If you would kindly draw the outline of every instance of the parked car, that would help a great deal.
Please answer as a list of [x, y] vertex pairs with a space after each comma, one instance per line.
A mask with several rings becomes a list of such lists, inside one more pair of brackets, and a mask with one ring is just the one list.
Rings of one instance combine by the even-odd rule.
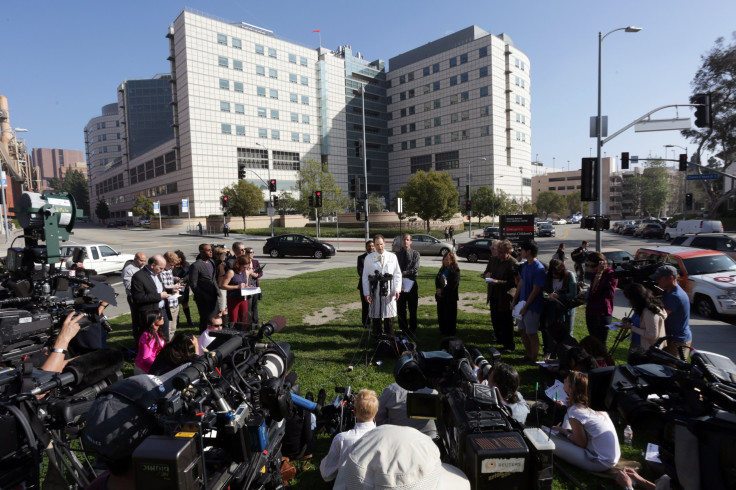
[[571, 216], [568, 220], [569, 223], [574, 224], [579, 224], [582, 219], [582, 215], [578, 214]]
[[563, 225], [567, 224], [567, 220], [563, 218], [556, 218], [558, 219], [554, 219], [552, 222], [553, 225]]
[[722, 252], [736, 260], [736, 235], [732, 234], [710, 233], [701, 233], [703, 234], [686, 235], [682, 235], [674, 240], [682, 238], [680, 246], [691, 247], [712, 250], [716, 250]]
[[[443, 256], [450, 251], [454, 251], [454, 247], [450, 243], [438, 240], [438, 239], [432, 236], [424, 234], [412, 234], [412, 243], [411, 248], [417, 251], [422, 255], [438, 255]], [[392, 251], [395, 253], [401, 249], [401, 235], [394, 238], [392, 245]]]
[[678, 246], [663, 246], [665, 247], [641, 248], [635, 254], [636, 260], [655, 260], [676, 268], [678, 272], [678, 283], [686, 292], [698, 315], [705, 317], [712, 317], [718, 314], [736, 315], [736, 261], [722, 252]]
[[483, 236], [485, 238], [489, 238], [498, 239], [500, 236], [500, 231], [499, 227], [495, 226], [489, 226], [484, 229]]
[[620, 230], [619, 233], [623, 235], [631, 235], [633, 236], [635, 230], [637, 229], [638, 225], [632, 222], [629, 222], [623, 226]]
[[73, 245], [63, 245], [59, 248], [63, 259], [73, 256], [76, 249], [84, 249], [84, 257], [83, 264], [85, 269], [90, 269], [95, 271], [99, 274], [104, 274], [121, 273], [123, 268], [134, 259], [134, 255], [130, 254], [117, 252], [109, 246], [104, 244], [77, 244]]
[[633, 236], [637, 237], [646, 238], [664, 238], [664, 228], [659, 223], [649, 222], [644, 222], [639, 225], [633, 232]]
[[476, 239], [463, 244], [459, 244], [457, 250], [457, 256], [460, 257], [466, 258], [468, 262], [474, 263], [480, 260], [489, 260], [491, 256], [491, 239]]
[[330, 257], [335, 255], [335, 247], [330, 244], [305, 235], [297, 234], [289, 234], [272, 237], [266, 240], [263, 249], [263, 253], [274, 258], [285, 256], [310, 256], [319, 259]]
[[670, 223], [665, 230], [665, 239], [669, 240], [686, 233], [723, 233], [724, 229], [721, 221], [717, 220], [681, 220]]
[[[609, 266], [617, 272], [622, 272], [624, 269], [627, 262], [634, 260], [634, 257], [627, 251], [617, 248], [602, 248], [601, 252], [606, 258]], [[628, 284], [632, 282], [631, 279], [619, 279], [618, 284], [618, 288], [621, 289]], [[592, 279], [592, 270], [586, 262], [585, 265], [585, 275], [588, 280]]]
[[556, 236], [556, 231], [553, 225], [549, 223], [543, 223], [537, 227], [537, 236], [542, 237], [552, 237]]

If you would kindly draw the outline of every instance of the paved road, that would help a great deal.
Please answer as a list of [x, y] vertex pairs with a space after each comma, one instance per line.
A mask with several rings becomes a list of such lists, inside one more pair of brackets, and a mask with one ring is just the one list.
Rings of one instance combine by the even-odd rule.
[[[230, 247], [235, 240], [244, 241], [256, 250], [256, 256], [262, 264], [269, 264], [265, 272], [267, 278], [287, 278], [300, 273], [329, 269], [355, 266], [357, 256], [363, 252], [363, 241], [359, 239], [330, 239], [338, 251], [335, 257], [323, 260], [308, 258], [287, 258], [273, 259], [262, 254], [264, 237], [233, 235], [229, 238], [218, 236], [192, 236], [180, 235], [167, 230], [129, 229], [113, 229], [88, 226], [76, 228], [69, 243], [106, 243], [121, 252], [132, 253], [142, 251], [148, 255], [169, 250], [181, 249], [192, 259], [196, 256], [198, 244], [204, 242], [220, 244]], [[736, 326], [716, 320], [693, 317], [691, 324], [695, 339], [694, 346], [701, 349], [720, 353], [736, 360]], [[556, 226], [557, 237], [536, 239], [540, 247], [539, 257], [544, 261], [549, 260], [560, 243], [565, 243], [570, 267], [569, 255], [584, 239], [595, 243], [595, 232], [581, 229], [575, 225]], [[667, 244], [660, 240], [647, 240], [605, 232], [602, 237], [603, 248], [620, 248], [633, 254], [640, 247]], [[627, 302], [619, 292], [616, 301], [615, 317], [624, 316], [629, 309]], [[472, 264], [461, 259], [461, 268], [466, 271], [482, 272], [486, 266], [485, 262]], [[441, 262], [439, 257], [422, 256], [422, 266], [439, 268]], [[124, 299], [124, 293], [119, 275], [110, 275], [108, 281]], [[109, 317], [129, 312], [127, 303], [123, 300], [120, 307], [108, 308]], [[472, 239], [466, 232], [455, 237], [457, 243], [463, 243]], [[736, 323], [736, 318], [730, 321]]]

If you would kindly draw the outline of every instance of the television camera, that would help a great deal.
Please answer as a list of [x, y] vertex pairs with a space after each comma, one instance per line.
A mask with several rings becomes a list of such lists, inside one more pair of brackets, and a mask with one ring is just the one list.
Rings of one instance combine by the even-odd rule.
[[[410, 417], [435, 419], [440, 441], [440, 449], [443, 461], [454, 465], [464, 471], [473, 489], [504, 488], [552, 488], [552, 450], [554, 446], [539, 429], [526, 429], [512, 418], [509, 410], [503, 405], [496, 389], [478, 382], [479, 376], [487, 376], [500, 356], [497, 350], [491, 349], [491, 362], [476, 349], [468, 349], [457, 339], [445, 343], [443, 350], [402, 356], [395, 366], [394, 374], [397, 384], [410, 392], [426, 387], [437, 389], [438, 395], [410, 393], [407, 399], [407, 413]], [[479, 373], [474, 372], [473, 366], [477, 366]]]
[[667, 337], [661, 339], [646, 352], [648, 364], [628, 365], [596, 369], [589, 373], [591, 409], [605, 410], [633, 427], [647, 431], [653, 440], [658, 440], [660, 456], [666, 472], [684, 488], [726, 489], [736, 487], [736, 452], [733, 445], [736, 440], [736, 366], [729, 358], [710, 352], [692, 350], [689, 363], [662, 350], [658, 347]]

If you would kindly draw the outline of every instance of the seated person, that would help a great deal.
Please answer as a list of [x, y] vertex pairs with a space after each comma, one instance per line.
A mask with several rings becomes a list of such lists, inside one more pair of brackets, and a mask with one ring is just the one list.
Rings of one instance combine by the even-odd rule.
[[520, 378], [518, 373], [514, 367], [504, 363], [497, 363], [489, 374], [488, 379], [488, 385], [496, 388], [502, 399], [501, 401], [504, 406], [508, 407], [511, 412], [513, 418], [520, 423], [524, 424], [530, 411], [530, 407], [525, 401], [518, 389], [520, 385]]
[[223, 326], [223, 322], [222, 318], [218, 313], [214, 313], [209, 319], [207, 326], [207, 328], [203, 331], [198, 340], [199, 348], [199, 352], [203, 353], [207, 352], [207, 348], [214, 339], [214, 337], [210, 335], [210, 332], [222, 330]]
[[615, 362], [609, 354], [601, 341], [592, 335], [590, 335], [580, 340], [580, 346], [596, 361], [597, 367], [615, 366]]
[[[156, 375], [160, 375], [168, 372], [175, 368], [196, 358], [200, 355], [199, 349], [199, 345], [197, 337], [191, 334], [182, 332], [176, 332], [171, 342], [166, 344], [156, 357], [149, 371], [149, 374]], [[193, 346], [193, 353], [189, 350]]]
[[363, 389], [356, 394], [354, 401], [354, 410], [356, 417], [356, 424], [354, 428], [349, 431], [340, 433], [335, 436], [333, 440], [329, 451], [320, 464], [320, 470], [322, 477], [325, 481], [331, 481], [335, 479], [339, 468], [343, 465], [352, 446], [364, 435], [377, 427], [373, 420], [378, 411], [379, 405], [378, 399], [375, 392], [371, 390]]
[[669, 490], [672, 488], [671, 479], [667, 474], [662, 475], [655, 483], [648, 481], [631, 468], [623, 468], [618, 474], [615, 481], [622, 487], [626, 489], [633, 489], [634, 487], [641, 488], [645, 490]]
[[[396, 383], [392, 383], [384, 389], [379, 399], [379, 408], [375, 418], [377, 425], [388, 424], [402, 426], [413, 427], [431, 438], [435, 440], [438, 436], [434, 420], [418, 419], [409, 418], [407, 414], [407, 395], [411, 392], [402, 388]], [[437, 394], [437, 391], [429, 388], [422, 388], [414, 393], [433, 394]]]
[[135, 361], [134, 372], [135, 375], [148, 373], [155, 359], [166, 343], [166, 341], [161, 330], [164, 323], [163, 315], [158, 310], [146, 312], [145, 322], [148, 328], [142, 334], [138, 342], [138, 349]]
[[618, 463], [621, 452], [615, 428], [607, 412], [599, 412], [588, 408], [588, 378], [586, 374], [579, 372], [571, 372], [564, 381], [564, 389], [568, 396], [566, 402], [568, 409], [561, 426], [553, 426], [552, 430], [557, 430], [558, 434], [554, 436], [555, 449], [553, 455], [587, 471], [596, 472], [606, 471]]

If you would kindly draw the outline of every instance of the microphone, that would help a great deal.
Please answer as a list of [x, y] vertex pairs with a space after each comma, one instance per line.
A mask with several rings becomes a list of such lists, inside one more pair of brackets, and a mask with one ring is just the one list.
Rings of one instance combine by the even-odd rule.
[[40, 385], [31, 391], [31, 395], [38, 395], [55, 388], [71, 385], [86, 387], [97, 383], [121, 370], [124, 362], [122, 352], [118, 350], [110, 349], [100, 349], [73, 359], [68, 363], [60, 374], [56, 374], [52, 379], [47, 382]]
[[261, 337], [265, 336], [269, 336], [276, 332], [277, 333], [281, 331], [286, 325], [286, 321], [285, 317], [281, 316], [277, 316], [272, 319], [261, 327], [260, 332]]

